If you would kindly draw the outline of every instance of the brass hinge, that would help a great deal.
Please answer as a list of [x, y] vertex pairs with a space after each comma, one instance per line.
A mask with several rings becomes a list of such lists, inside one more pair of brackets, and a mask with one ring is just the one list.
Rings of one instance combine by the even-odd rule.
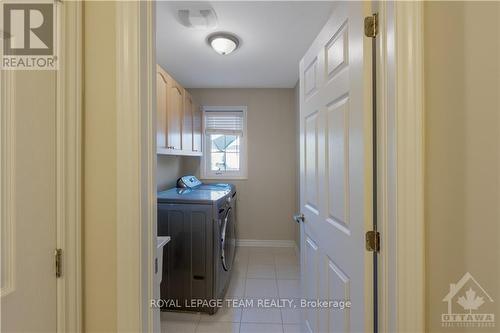
[[55, 272], [56, 278], [58, 278], [62, 276], [62, 249], [57, 249], [54, 251], [55, 267]]
[[368, 231], [365, 236], [366, 246], [366, 250], [372, 252], [379, 252], [380, 250], [380, 233], [377, 231]]
[[366, 36], [368, 37], [375, 38], [378, 33], [378, 13], [374, 13], [373, 15], [365, 17], [364, 22], [364, 31]]

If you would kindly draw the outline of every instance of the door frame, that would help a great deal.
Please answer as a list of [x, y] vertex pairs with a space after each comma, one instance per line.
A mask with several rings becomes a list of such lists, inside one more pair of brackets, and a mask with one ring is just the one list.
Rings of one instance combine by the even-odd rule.
[[378, 173], [379, 185], [379, 230], [382, 238], [379, 260], [379, 332], [425, 332], [425, 274], [424, 177], [424, 111], [423, 24], [423, 3], [418, 1], [410, 2], [395, 2], [378, 1], [373, 3], [374, 12], [379, 12], [379, 33], [377, 44], [377, 96], [379, 115], [379, 133], [378, 137], [379, 147]]
[[[375, 3], [380, 19], [380, 32], [378, 72], [381, 81], [378, 88], [380, 153], [379, 158], [379, 228], [382, 238], [380, 256], [380, 319], [380, 331], [397, 332], [425, 331], [424, 307], [425, 303], [424, 206], [423, 187], [424, 179], [423, 40], [423, 4], [419, 2], [379, 2]], [[149, 307], [148, 300], [154, 297], [153, 263], [155, 255], [156, 206], [155, 165], [156, 156], [155, 143], [155, 105], [154, 97], [155, 39], [154, 2], [126, 2], [120, 4], [118, 12], [118, 31], [120, 35], [117, 45], [118, 104], [122, 112], [118, 112], [118, 195], [117, 212], [120, 223], [117, 231], [118, 255], [118, 329], [139, 329], [146, 332], [154, 329], [154, 311]]]
[[56, 279], [57, 283], [57, 332], [82, 332], [82, 326], [82, 215], [82, 126], [82, 92], [83, 79], [82, 70], [82, 47], [83, 43], [82, 24], [82, 2], [53, 2], [59, 7], [60, 23], [59, 31], [60, 45], [59, 69], [57, 73], [56, 99], [56, 120], [57, 124], [56, 143], [57, 172], [56, 177], [57, 187], [56, 216], [57, 234], [56, 239], [57, 247], [63, 250], [63, 265], [62, 276]]
[[116, 20], [117, 41], [116, 45], [117, 105], [117, 196], [116, 210], [117, 218], [117, 280], [117, 331], [146, 332], [159, 331], [159, 310], [154, 310], [150, 305], [150, 301], [159, 295], [159, 286], [155, 283], [154, 264], [156, 253], [156, 101], [155, 75], [156, 71], [155, 46], [155, 1], [117, 2]]

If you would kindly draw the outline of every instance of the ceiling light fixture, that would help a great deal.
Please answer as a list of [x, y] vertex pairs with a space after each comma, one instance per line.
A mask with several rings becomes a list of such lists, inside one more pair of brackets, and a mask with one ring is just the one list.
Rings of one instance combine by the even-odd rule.
[[210, 35], [207, 39], [208, 44], [220, 55], [227, 55], [235, 51], [240, 45], [240, 41], [237, 36], [229, 33], [218, 32]]

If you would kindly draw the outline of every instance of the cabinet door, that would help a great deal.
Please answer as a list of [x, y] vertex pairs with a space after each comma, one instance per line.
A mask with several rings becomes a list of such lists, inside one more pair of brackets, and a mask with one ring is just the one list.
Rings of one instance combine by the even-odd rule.
[[161, 69], [162, 68], [157, 67], [156, 79], [157, 89], [157, 147], [162, 148], [166, 148], [167, 115], [167, 87], [168, 83], [167, 78]]
[[193, 150], [193, 103], [191, 95], [185, 90], [184, 101], [184, 107], [182, 127], [182, 150], [190, 152]]
[[202, 152], [202, 114], [201, 109], [199, 104], [193, 103], [193, 151], [196, 152]]
[[181, 144], [182, 140], [181, 135], [183, 107], [183, 101], [184, 95], [183, 88], [176, 82], [172, 80], [172, 84], [168, 88], [167, 103], [168, 101], [167, 116], [167, 148], [177, 150], [181, 150]]

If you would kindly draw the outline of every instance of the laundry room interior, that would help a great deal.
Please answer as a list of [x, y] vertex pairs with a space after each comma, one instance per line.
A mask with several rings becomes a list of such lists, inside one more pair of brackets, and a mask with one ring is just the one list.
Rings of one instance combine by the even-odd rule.
[[[329, 2], [298, 3], [178, 2], [160, 2], [156, 3], [157, 172], [158, 208], [158, 237], [169, 237], [163, 251], [163, 276], [161, 284], [161, 298], [180, 301], [181, 305], [165, 306], [161, 315], [164, 332], [194, 331], [237, 332], [241, 328], [243, 333], [266, 329], [272, 332], [299, 330], [300, 312], [292, 310], [223, 307], [219, 309], [207, 307], [185, 307], [185, 301], [195, 299], [277, 297], [299, 297], [299, 224], [293, 219], [299, 210], [299, 61], [329, 18], [332, 6]], [[222, 255], [222, 266], [218, 261]]]

